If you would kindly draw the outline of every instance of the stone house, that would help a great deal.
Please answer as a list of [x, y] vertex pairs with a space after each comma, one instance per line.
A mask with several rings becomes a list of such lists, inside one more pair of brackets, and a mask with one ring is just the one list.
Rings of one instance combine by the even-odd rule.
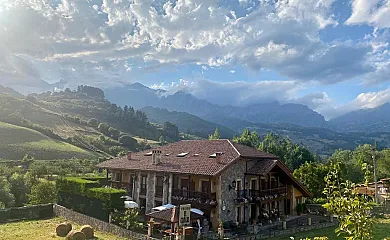
[[170, 144], [153, 149], [135, 153], [130, 153], [126, 156], [102, 162], [96, 166], [107, 170], [111, 175], [111, 187], [122, 188], [128, 190], [128, 195], [149, 213], [153, 207], [169, 203], [176, 205], [189, 203], [195, 208], [202, 209], [214, 229], [221, 222], [248, 223], [254, 219], [258, 221], [269, 220], [271, 216], [290, 215], [296, 214], [296, 205], [303, 202], [310, 194], [305, 187], [293, 177], [292, 173], [276, 156], [227, 140], [188, 140]]

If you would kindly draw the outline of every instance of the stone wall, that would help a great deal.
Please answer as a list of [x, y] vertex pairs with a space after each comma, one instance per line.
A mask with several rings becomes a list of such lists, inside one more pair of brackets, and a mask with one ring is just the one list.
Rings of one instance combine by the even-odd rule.
[[[254, 163], [254, 161], [247, 160], [249, 161], [246, 164], [246, 160], [242, 160], [240, 159], [224, 171], [221, 175], [221, 195], [218, 202], [218, 206], [220, 206], [220, 219], [226, 222], [231, 221], [236, 222], [236, 210], [237, 204], [235, 204], [234, 199], [236, 199], [237, 193], [235, 189], [229, 190], [229, 185], [231, 185], [232, 181], [236, 181], [237, 179], [241, 179], [242, 183], [242, 188], [243, 190], [245, 185], [244, 180], [246, 169], [247, 168], [249, 169]], [[248, 222], [250, 217], [248, 207], [247, 209], [244, 203], [240, 205], [243, 207], [242, 215], [245, 216], [244, 221]], [[249, 185], [250, 184], [246, 184], [245, 189], [248, 189]], [[249, 204], [245, 204], [247, 205], [249, 208]]]
[[99, 220], [95, 218], [90, 217], [86, 215], [82, 214], [76, 212], [59, 205], [55, 204], [53, 206], [54, 216], [62, 217], [66, 219], [77, 223], [81, 225], [89, 225], [95, 230], [110, 233], [120, 237], [128, 238], [133, 239], [146, 239], [146, 235], [128, 230], [120, 227], [116, 225]]
[[[329, 223], [322, 223], [310, 226], [304, 226], [283, 230], [278, 230], [269, 232], [271, 233], [265, 234], [258, 234], [254, 235], [242, 236], [234, 238], [230, 238], [230, 239], [235, 240], [250, 240], [267, 239], [271, 237], [282, 236], [286, 236], [285, 240], [286, 239], [288, 239], [296, 233], [310, 231], [316, 229], [320, 229], [329, 227], [337, 225], [336, 221], [332, 223], [331, 222]], [[318, 235], [321, 236], [321, 234]]]

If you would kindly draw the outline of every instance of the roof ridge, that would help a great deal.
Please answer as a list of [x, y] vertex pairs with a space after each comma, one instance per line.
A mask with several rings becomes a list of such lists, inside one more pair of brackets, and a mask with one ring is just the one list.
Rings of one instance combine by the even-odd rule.
[[228, 138], [227, 140], [233, 148], [238, 154], [240, 157], [241, 155], [241, 154], [234, 145]]

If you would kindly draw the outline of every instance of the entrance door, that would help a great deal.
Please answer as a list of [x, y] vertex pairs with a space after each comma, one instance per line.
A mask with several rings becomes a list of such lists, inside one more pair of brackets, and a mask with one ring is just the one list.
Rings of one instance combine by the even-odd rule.
[[285, 215], [290, 215], [291, 213], [291, 204], [290, 199], [285, 199], [284, 209], [285, 213]]
[[257, 208], [256, 204], [251, 204], [251, 210], [250, 208], [251, 214], [250, 212], [251, 219], [257, 220]]

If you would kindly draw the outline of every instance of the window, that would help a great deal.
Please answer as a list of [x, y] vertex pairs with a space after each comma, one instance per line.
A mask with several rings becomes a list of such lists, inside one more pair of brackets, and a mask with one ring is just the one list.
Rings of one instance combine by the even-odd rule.
[[140, 193], [144, 195], [146, 194], [147, 188], [147, 176], [143, 175], [141, 177], [141, 189]]
[[156, 179], [156, 184], [155, 195], [158, 197], [162, 197], [163, 195], [163, 176], [157, 176]]
[[144, 156], [152, 156], [152, 152], [147, 152], [149, 153], [145, 153]]
[[217, 152], [212, 154], [208, 157], [212, 158], [216, 158], [217, 154], [217, 153], [222, 155], [224, 153], [222, 152]]
[[177, 157], [183, 157], [189, 154], [189, 152], [183, 152], [179, 154], [178, 153]]
[[241, 223], [242, 221], [242, 208], [243, 207], [239, 206], [236, 208], [236, 221], [237, 223]]

